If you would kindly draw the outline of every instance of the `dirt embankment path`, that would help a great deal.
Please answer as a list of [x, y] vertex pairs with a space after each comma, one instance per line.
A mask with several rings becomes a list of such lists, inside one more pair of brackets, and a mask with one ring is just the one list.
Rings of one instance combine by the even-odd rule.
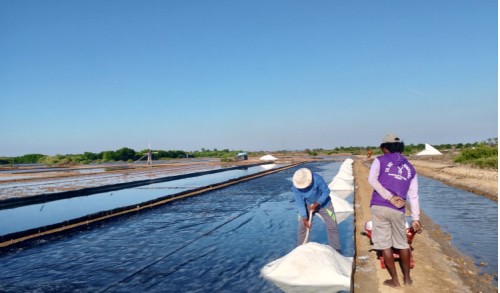
[[[364, 159], [356, 158], [353, 167], [356, 187], [354, 196], [355, 216], [355, 248], [356, 246], [354, 281], [353, 287], [355, 293], [392, 292], [497, 292], [497, 288], [491, 285], [491, 279], [483, 279], [477, 275], [478, 271], [472, 260], [462, 254], [450, 244], [440, 227], [432, 222], [426, 215], [421, 212], [421, 221], [425, 228], [423, 232], [415, 236], [412, 243], [415, 266], [411, 271], [413, 286], [404, 286], [400, 289], [394, 289], [383, 285], [383, 281], [389, 278], [389, 274], [381, 265], [367, 237], [360, 234], [364, 229], [364, 225], [371, 217], [369, 204], [373, 190], [368, 181], [369, 168]], [[398, 275], [403, 285], [402, 271], [398, 268]]]

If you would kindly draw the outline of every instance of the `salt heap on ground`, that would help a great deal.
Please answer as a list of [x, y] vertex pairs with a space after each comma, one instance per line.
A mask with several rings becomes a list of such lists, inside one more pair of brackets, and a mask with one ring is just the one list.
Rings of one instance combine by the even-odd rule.
[[313, 242], [311, 242], [297, 247], [285, 256], [269, 263], [261, 269], [261, 275], [265, 278], [275, 283], [279, 288], [285, 292], [328, 292], [349, 291], [352, 268], [352, 257], [348, 258], [343, 256], [329, 246]]
[[348, 157], [341, 165], [338, 174], [334, 177], [332, 181], [329, 185], [330, 190], [354, 190], [353, 185], [354, 180], [352, 168], [353, 160], [349, 158]]
[[425, 149], [421, 151], [416, 154], [417, 156], [426, 155], [442, 155], [442, 153], [429, 144], [425, 144]]
[[259, 160], [268, 161], [274, 161], [278, 159], [279, 158], [277, 158], [273, 156], [268, 154], [269, 155], [262, 156], [264, 157], [259, 158]]
[[[351, 194], [354, 189], [354, 180], [352, 168], [353, 160], [349, 158], [344, 161], [341, 165], [339, 171], [332, 181], [328, 186], [330, 190], [330, 197], [332, 201], [335, 211], [337, 215], [337, 222], [339, 223], [346, 218], [349, 214], [353, 212], [353, 207], [345, 198]], [[348, 213], [346, 214], [340, 214], [342, 213]]]

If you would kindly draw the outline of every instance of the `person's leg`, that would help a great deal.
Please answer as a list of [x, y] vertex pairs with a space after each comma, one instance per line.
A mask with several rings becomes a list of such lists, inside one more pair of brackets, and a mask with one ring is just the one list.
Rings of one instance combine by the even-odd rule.
[[385, 280], [382, 284], [392, 287], [397, 288], [401, 286], [398, 279], [392, 248], [393, 245], [392, 240], [392, 230], [391, 220], [393, 212], [391, 208], [376, 206], [371, 206], [372, 222], [372, 240], [374, 245], [374, 249], [381, 251], [385, 264], [386, 268], [390, 275], [391, 279]]
[[306, 228], [304, 224], [301, 216], [299, 214], [298, 219], [298, 231], [297, 242], [297, 246], [298, 246], [302, 245], [305, 239], [306, 235]]
[[400, 258], [402, 267], [404, 284], [407, 285], [411, 285], [412, 281], [410, 275], [410, 249], [400, 249]]
[[397, 288], [401, 287], [401, 286], [398, 279], [392, 248], [382, 249], [382, 254], [384, 259], [385, 265], [390, 275], [391, 279], [389, 280], [384, 280], [383, 284], [388, 286]]
[[392, 235], [392, 239], [393, 247], [399, 250], [400, 260], [404, 283], [406, 285], [411, 285], [412, 281], [410, 277], [410, 249], [406, 233], [407, 232], [406, 223], [406, 218], [404, 214], [400, 213], [395, 213], [391, 218]]
[[341, 253], [341, 247], [339, 237], [338, 226], [337, 224], [333, 206], [330, 204], [325, 207], [320, 209], [318, 213], [320, 214], [322, 218], [325, 223], [329, 245], [333, 248], [338, 252]]

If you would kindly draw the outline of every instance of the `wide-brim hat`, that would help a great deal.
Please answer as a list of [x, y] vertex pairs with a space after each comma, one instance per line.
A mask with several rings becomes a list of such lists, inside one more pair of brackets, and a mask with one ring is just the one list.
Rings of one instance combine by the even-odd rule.
[[301, 168], [294, 173], [292, 181], [294, 186], [299, 189], [303, 189], [308, 187], [311, 185], [312, 181], [312, 173], [309, 169], [305, 168]]

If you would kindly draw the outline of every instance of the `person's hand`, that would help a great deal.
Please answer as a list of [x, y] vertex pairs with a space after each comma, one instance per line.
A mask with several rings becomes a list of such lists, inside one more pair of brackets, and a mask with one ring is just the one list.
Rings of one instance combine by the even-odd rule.
[[390, 199], [390, 203], [399, 209], [400, 208], [402, 208], [405, 204], [405, 200], [398, 196], [394, 196]]
[[311, 227], [311, 226], [308, 219], [306, 218], [303, 219], [304, 226], [308, 229], [312, 228]]
[[416, 233], [421, 233], [423, 229], [421, 224], [419, 220], [413, 220], [412, 223], [412, 227]]
[[316, 203], [311, 204], [310, 206], [310, 210], [314, 212], [313, 213], [317, 212], [319, 208], [319, 203], [316, 202]]

